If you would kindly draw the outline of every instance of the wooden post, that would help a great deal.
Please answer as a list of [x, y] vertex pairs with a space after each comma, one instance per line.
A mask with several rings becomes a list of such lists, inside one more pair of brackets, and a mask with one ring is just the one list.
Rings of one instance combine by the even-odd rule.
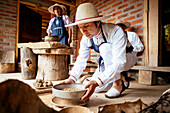
[[44, 54], [46, 55], [38, 55], [38, 70], [36, 79], [52, 80], [62, 80], [68, 78], [69, 74], [68, 73], [67, 58], [67, 55], [56, 55], [52, 54], [54, 55]]
[[139, 77], [138, 82], [142, 84], [151, 85], [156, 84], [157, 80], [156, 76], [154, 75], [152, 71], [147, 71], [149, 70], [145, 71], [147, 70], [139, 70]]
[[25, 79], [35, 79], [36, 75], [36, 70], [37, 72], [36, 67], [37, 65], [36, 60], [36, 56], [32, 51], [30, 48], [24, 47], [22, 48], [21, 49], [21, 68], [22, 78]]

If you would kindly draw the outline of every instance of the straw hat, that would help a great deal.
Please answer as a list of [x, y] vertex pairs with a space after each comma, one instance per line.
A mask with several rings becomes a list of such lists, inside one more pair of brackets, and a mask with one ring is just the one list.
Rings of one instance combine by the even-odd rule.
[[107, 16], [100, 16], [96, 8], [93, 4], [89, 3], [82, 3], [84, 4], [80, 4], [77, 9], [76, 16], [76, 18], [75, 23], [69, 24], [64, 26], [67, 27], [80, 24], [85, 23], [96, 21], [97, 21], [109, 18], [110, 16], [111, 18], [111, 15]]
[[57, 6], [61, 7], [62, 11], [62, 14], [66, 14], [67, 12], [67, 10], [65, 6], [63, 5], [57, 4], [57, 3], [53, 5], [48, 8], [48, 11], [53, 14], [55, 14], [53, 9], [56, 5]]
[[118, 22], [117, 20], [115, 24], [118, 24], [116, 25], [121, 24], [125, 25], [126, 29], [130, 27], [131, 26], [130, 22], [123, 22], [122, 20], [118, 20]]

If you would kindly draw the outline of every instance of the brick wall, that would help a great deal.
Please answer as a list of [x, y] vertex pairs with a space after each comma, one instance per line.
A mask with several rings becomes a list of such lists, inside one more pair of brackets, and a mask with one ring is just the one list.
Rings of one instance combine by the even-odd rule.
[[17, 0], [1, 0], [0, 3], [0, 50], [15, 50], [15, 46], [16, 32], [16, 23], [17, 13], [16, 15], [17, 9]]
[[[143, 16], [144, 0], [82, 0], [82, 2], [90, 2], [94, 4], [92, 5], [95, 5], [100, 15], [112, 15], [112, 18], [110, 18], [106, 20], [103, 21], [109, 23], [114, 23], [118, 20], [120, 19], [124, 21], [127, 21], [131, 23], [131, 27], [127, 30], [136, 32], [139, 36], [142, 42], [143, 42]], [[137, 65], [144, 65], [144, 56], [143, 52], [141, 53], [139, 53]], [[99, 54], [98, 55], [95, 51], [91, 51], [91, 60], [96, 61], [97, 61]], [[78, 39], [77, 38], [76, 33], [74, 33], [73, 38], [73, 44], [71, 45], [77, 46], [78, 43], [77, 42]], [[76, 11], [76, 7], [75, 10], [74, 10], [70, 13], [70, 17], [73, 22], [74, 22], [74, 18]], [[73, 57], [72, 62], [75, 62], [76, 52], [75, 55], [71, 56]], [[74, 32], [76, 28], [77, 27], [74, 27]]]

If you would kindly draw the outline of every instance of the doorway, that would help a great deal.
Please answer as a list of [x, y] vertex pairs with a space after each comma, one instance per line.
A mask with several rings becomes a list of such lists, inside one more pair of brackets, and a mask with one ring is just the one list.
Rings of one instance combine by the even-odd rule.
[[159, 54], [159, 66], [170, 66], [170, 8], [168, 2], [170, 0], [159, 0], [160, 4], [159, 2], [160, 11], [159, 9], [160, 13], [159, 11], [160, 16], [159, 14], [160, 18], [159, 16], [160, 20], [159, 18], [160, 28], [159, 26], [160, 30], [160, 33], [159, 46], [160, 44], [159, 49], [160, 47], [159, 51], [160, 49]]
[[[19, 36], [18, 43], [24, 43], [35, 42], [39, 42], [41, 41], [42, 29], [42, 15], [41, 15], [38, 13], [29, 8], [25, 5], [20, 3], [19, 18]], [[18, 64], [20, 61], [20, 50], [18, 47]]]

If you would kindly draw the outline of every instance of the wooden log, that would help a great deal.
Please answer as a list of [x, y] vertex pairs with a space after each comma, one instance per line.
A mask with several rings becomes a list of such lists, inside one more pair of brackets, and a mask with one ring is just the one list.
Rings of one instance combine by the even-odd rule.
[[69, 74], [68, 73], [67, 58], [67, 55], [51, 55], [45, 54], [47, 55], [38, 55], [38, 70], [36, 79], [52, 80], [62, 80], [68, 78]]
[[36, 60], [36, 56], [32, 51], [30, 48], [24, 47], [22, 48], [21, 49], [21, 68], [22, 78], [25, 79], [35, 79], [36, 75], [37, 68], [36, 70], [37, 63]]

